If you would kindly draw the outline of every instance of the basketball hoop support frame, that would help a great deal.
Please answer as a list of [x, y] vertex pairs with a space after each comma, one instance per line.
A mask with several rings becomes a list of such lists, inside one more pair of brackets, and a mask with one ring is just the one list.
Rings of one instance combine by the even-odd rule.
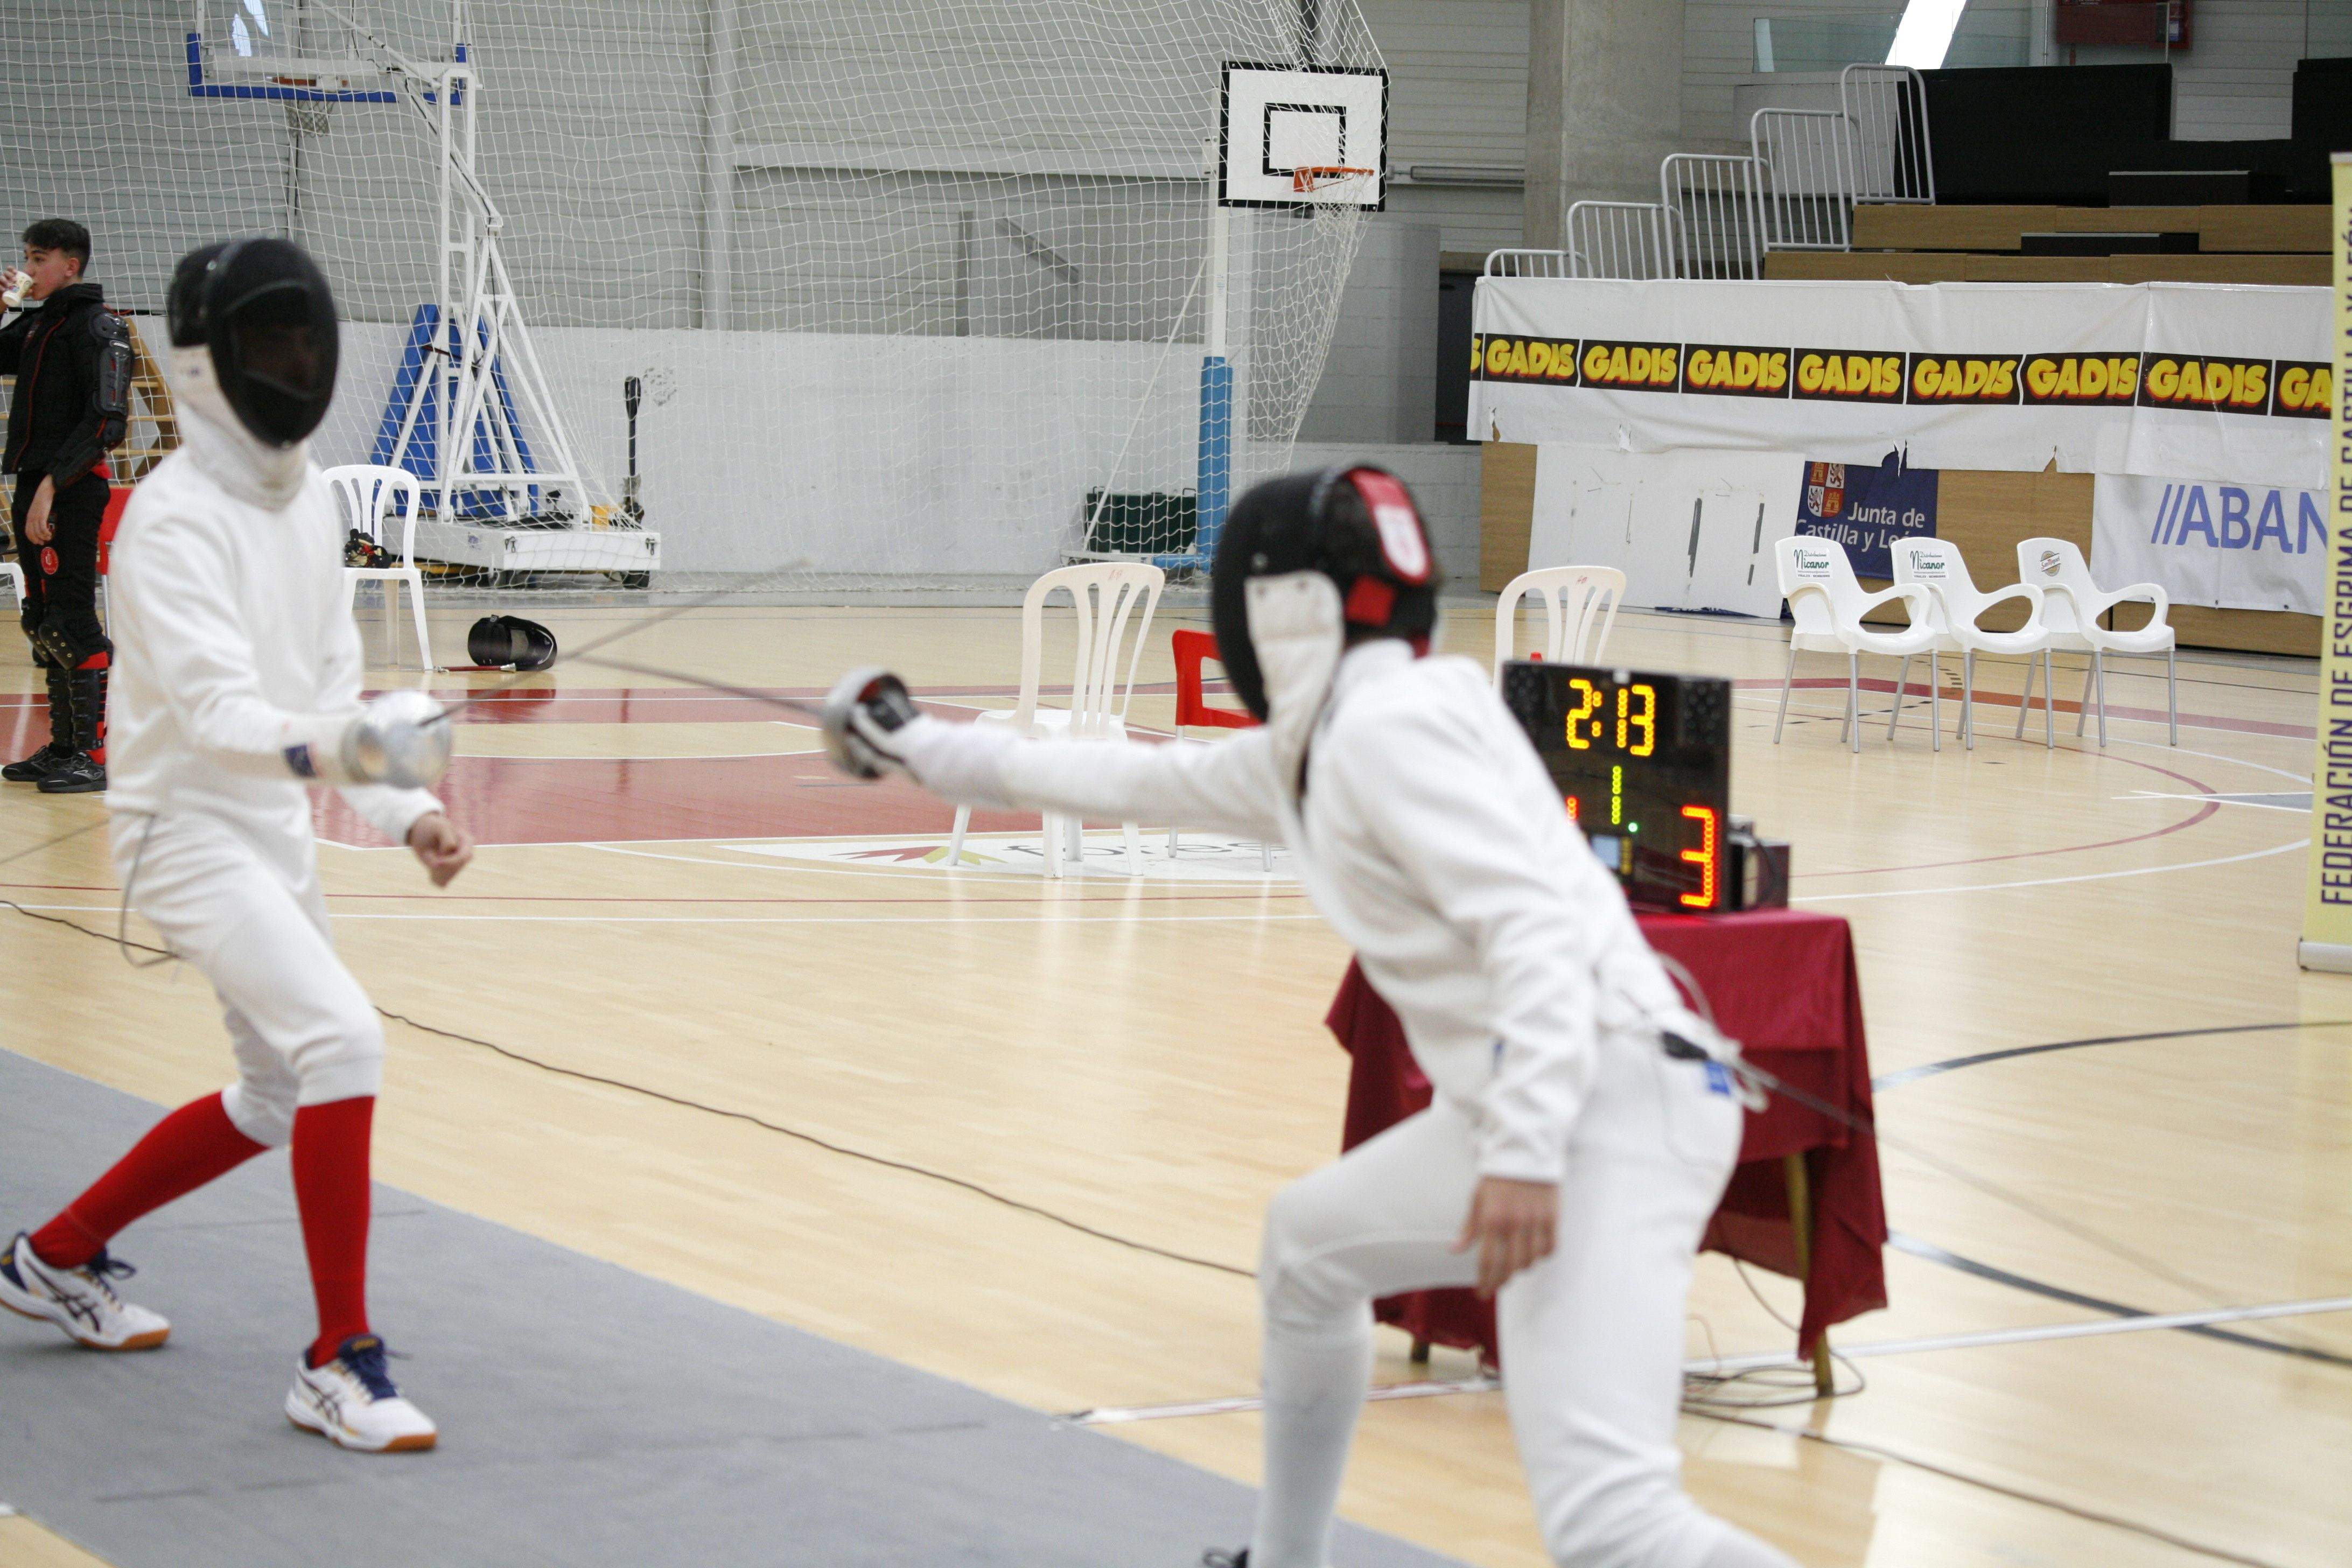
[[[477, 174], [477, 113], [479, 87], [465, 40], [463, 0], [450, 4], [449, 59], [420, 62], [387, 46], [331, 0], [315, 3], [370, 45], [374, 59], [275, 59], [253, 80], [205, 79], [202, 35], [187, 35], [189, 91], [194, 97], [315, 103], [411, 104], [431, 125], [437, 145], [436, 239], [432, 301], [436, 316], [387, 453], [379, 445], [378, 460], [403, 468], [420, 446], [419, 426], [430, 404], [431, 471], [421, 475], [424, 501], [445, 523], [456, 521], [463, 496], [496, 493], [496, 521], [518, 521], [533, 512], [532, 492], [563, 489], [575, 499], [583, 528], [593, 506], [611, 499], [600, 478], [583, 467], [536, 350], [500, 247], [505, 217]], [[385, 79], [383, 88], [326, 88], [325, 80], [349, 80], [362, 69]], [[528, 416], [542, 450], [529, 456], [517, 415]], [[488, 462], [475, 464], [478, 425]]]
[[1219, 159], [1219, 146], [1213, 141], [1205, 146], [1211, 214], [1202, 359], [1200, 377], [1194, 541], [1190, 554], [1200, 563], [1212, 562], [1231, 500], [1234, 377], [1230, 359], [1227, 330], [1232, 215], [1216, 198], [1214, 179]]

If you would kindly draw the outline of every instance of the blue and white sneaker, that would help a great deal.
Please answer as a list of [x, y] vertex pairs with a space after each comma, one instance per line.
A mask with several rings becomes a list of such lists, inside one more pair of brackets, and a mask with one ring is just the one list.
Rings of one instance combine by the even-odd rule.
[[284, 1405], [288, 1418], [298, 1427], [315, 1432], [343, 1447], [371, 1454], [433, 1449], [437, 1440], [437, 1426], [402, 1394], [388, 1374], [386, 1348], [379, 1337], [368, 1333], [346, 1339], [331, 1360], [315, 1368], [308, 1364], [308, 1353], [298, 1359], [297, 1380]]
[[29, 1318], [51, 1321], [79, 1344], [100, 1351], [139, 1351], [162, 1346], [169, 1337], [171, 1324], [158, 1313], [121, 1300], [110, 1281], [132, 1276], [137, 1270], [102, 1250], [85, 1266], [64, 1269], [43, 1262], [34, 1251], [27, 1233], [18, 1232], [0, 1257], [0, 1306]]

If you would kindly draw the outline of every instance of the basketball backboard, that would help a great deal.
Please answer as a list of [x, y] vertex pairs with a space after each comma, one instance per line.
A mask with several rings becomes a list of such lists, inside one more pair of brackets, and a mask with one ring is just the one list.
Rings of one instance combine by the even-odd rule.
[[337, 6], [304, 7], [290, 0], [187, 0], [190, 27], [187, 37], [188, 84], [192, 95], [202, 98], [259, 98], [297, 101], [394, 101], [393, 82], [383, 59], [362, 50], [362, 36], [349, 15]]
[[1307, 207], [1330, 205], [1379, 211], [1384, 202], [1387, 75], [1379, 68], [1285, 67], [1228, 62], [1223, 68], [1218, 179], [1220, 205], [1241, 207]]

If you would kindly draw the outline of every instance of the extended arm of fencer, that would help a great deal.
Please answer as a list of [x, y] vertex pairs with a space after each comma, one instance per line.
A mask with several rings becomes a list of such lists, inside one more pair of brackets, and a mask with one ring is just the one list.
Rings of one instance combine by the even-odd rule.
[[[442, 803], [424, 787], [404, 787], [397, 783], [339, 783], [339, 792], [353, 810], [395, 843], [405, 843], [410, 831], [420, 818], [443, 809]], [[331, 639], [321, 694], [330, 711], [361, 712], [363, 669], [363, 654], [354, 616], [343, 612], [339, 603], [330, 617]], [[452, 747], [454, 733], [446, 716], [436, 726], [443, 766]], [[439, 767], [430, 770], [437, 780]]]
[[1595, 932], [1577, 903], [1570, 870], [1496, 782], [1495, 763], [1465, 714], [1428, 708], [1399, 715], [1377, 731], [1336, 729], [1323, 739], [1316, 787], [1334, 789], [1422, 893], [1437, 917], [1467, 937], [1496, 1000], [1496, 1055], [1486, 1092], [1477, 1165], [1482, 1175], [1547, 1183], [1561, 1179], [1569, 1134], [1589, 1095], [1595, 1062]]
[[[1152, 745], [1101, 741], [1029, 740], [992, 723], [953, 723], [914, 712], [910, 702], [878, 722], [871, 710], [858, 711], [856, 726], [863, 756], [904, 771], [929, 791], [956, 805], [1065, 813], [1100, 821], [1166, 823], [1228, 832], [1269, 842], [1281, 837], [1278, 778], [1264, 731], [1248, 731], [1221, 742], [1195, 745], [1178, 742]], [[836, 703], [852, 686], [864, 686], [876, 672], [859, 672], [836, 688]]]
[[194, 742], [232, 771], [265, 777], [296, 777], [336, 784], [364, 784], [439, 774], [430, 753], [436, 746], [446, 763], [448, 726], [425, 722], [439, 707], [419, 693], [396, 693], [363, 709], [358, 704], [355, 679], [340, 711], [297, 713], [272, 704], [261, 691], [252, 643], [238, 622], [231, 592], [233, 572], [220, 546], [197, 527], [168, 517], [148, 520], [114, 552], [109, 606], [138, 637], [176, 721]]

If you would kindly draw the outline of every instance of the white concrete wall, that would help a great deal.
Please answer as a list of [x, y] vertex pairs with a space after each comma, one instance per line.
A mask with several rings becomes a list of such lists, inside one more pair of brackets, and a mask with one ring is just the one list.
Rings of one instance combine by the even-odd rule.
[[1445, 179], [1444, 169], [1522, 169], [1526, 160], [1528, 0], [1364, 0], [1364, 14], [1391, 75], [1390, 164], [1406, 177], [1389, 188], [1389, 220], [1439, 226], [1445, 251], [1476, 253], [1521, 244], [1523, 199], [1521, 187], [1413, 182], [1415, 165], [1432, 169], [1431, 182]]
[[[625, 453], [622, 378], [636, 373], [649, 386], [639, 421], [644, 506], [663, 537], [666, 570], [686, 573], [760, 573], [799, 560], [816, 572], [946, 578], [1042, 572], [1076, 542], [1085, 491], [1112, 470], [1138, 400], [1161, 362], [1159, 345], [858, 334], [553, 328], [538, 338], [551, 377], [583, 391], [569, 409], [579, 455], [616, 494]], [[1138, 440], [1128, 446], [1116, 489], [1182, 491], [1195, 483], [1198, 346], [1168, 356]], [[406, 332], [384, 324], [349, 326], [336, 405], [315, 446], [321, 464], [369, 460]], [[1237, 483], [1247, 481], [1263, 455], [1237, 452]], [[1017, 387], [1023, 417], [1002, 420], [994, 412]]]
[[1300, 439], [1307, 441], [1426, 442], [1434, 438], [1440, 231], [1435, 226], [1391, 223], [1370, 226], [1343, 293], [1327, 365], [1301, 426]]
[[1397, 474], [1412, 490], [1430, 534], [1433, 550], [1451, 587], [1475, 590], [1479, 572], [1481, 448], [1474, 445], [1346, 443], [1301, 443], [1296, 447], [1293, 467], [1300, 470], [1344, 463], [1377, 465]]

